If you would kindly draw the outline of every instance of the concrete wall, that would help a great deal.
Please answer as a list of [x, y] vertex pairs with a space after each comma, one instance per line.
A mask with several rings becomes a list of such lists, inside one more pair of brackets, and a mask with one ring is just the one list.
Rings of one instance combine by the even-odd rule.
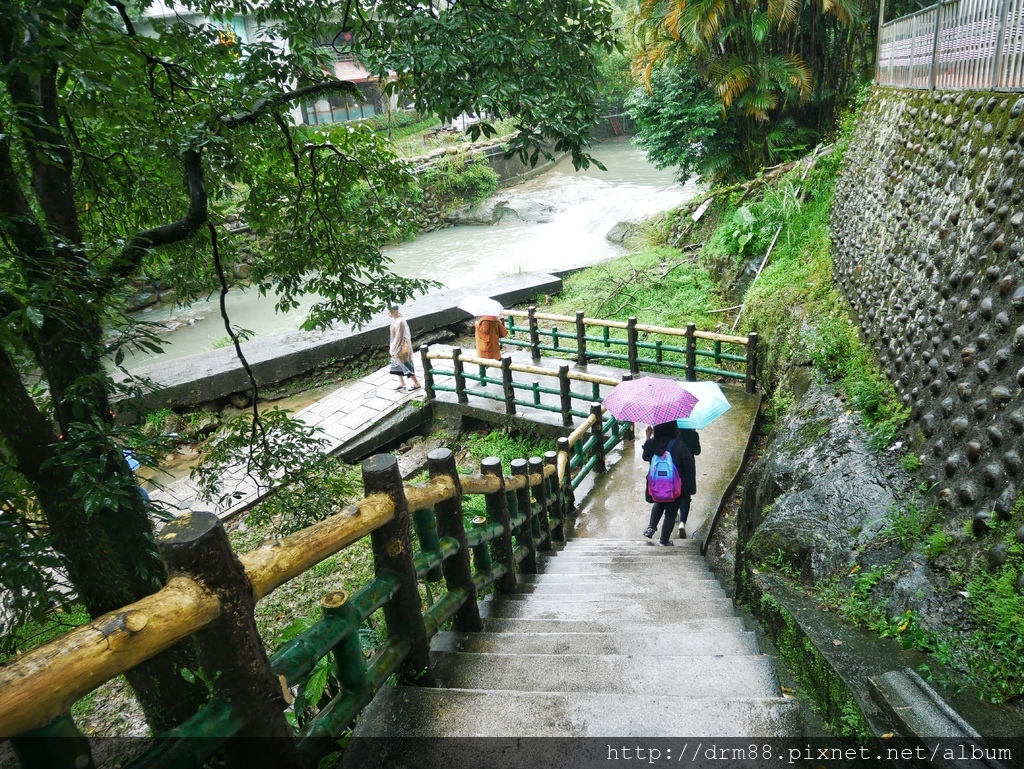
[[1024, 102], [1020, 94], [965, 92], [937, 93], [876, 88], [866, 104], [848, 152], [844, 174], [837, 185], [832, 224], [836, 255], [835, 274], [861, 324], [861, 330], [911, 412], [909, 448], [923, 460], [925, 472], [935, 480], [937, 501], [953, 510], [1009, 512], [1021, 487], [1024, 421], [1024, 235]]

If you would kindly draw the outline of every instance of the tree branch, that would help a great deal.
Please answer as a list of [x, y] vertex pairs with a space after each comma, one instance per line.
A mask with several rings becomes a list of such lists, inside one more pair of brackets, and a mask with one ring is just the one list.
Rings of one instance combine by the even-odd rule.
[[128, 278], [138, 269], [146, 253], [153, 248], [174, 244], [191, 238], [204, 226], [208, 217], [208, 198], [200, 153], [195, 150], [188, 150], [183, 157], [189, 193], [189, 205], [186, 214], [179, 220], [140, 232], [129, 240], [113, 264], [99, 289], [102, 296], [108, 294], [115, 286], [118, 279]]
[[330, 80], [309, 85], [290, 91], [258, 99], [250, 111], [220, 117], [221, 123], [227, 127], [232, 128], [254, 122], [267, 110], [301, 99], [334, 93], [346, 92], [352, 95], [361, 95], [356, 85], [348, 81]]

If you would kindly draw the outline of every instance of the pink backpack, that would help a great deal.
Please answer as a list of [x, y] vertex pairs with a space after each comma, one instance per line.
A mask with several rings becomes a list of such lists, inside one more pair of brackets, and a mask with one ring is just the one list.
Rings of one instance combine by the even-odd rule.
[[647, 487], [648, 493], [653, 501], [663, 503], [676, 501], [682, 495], [682, 478], [674, 463], [671, 452], [675, 440], [671, 440], [663, 454], [652, 457], [647, 479]]

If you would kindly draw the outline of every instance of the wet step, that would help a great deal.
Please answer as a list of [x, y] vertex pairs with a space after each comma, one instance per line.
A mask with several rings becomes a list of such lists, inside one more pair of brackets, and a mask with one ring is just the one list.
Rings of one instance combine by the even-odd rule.
[[685, 559], [664, 558], [642, 561], [638, 558], [626, 558], [615, 560], [593, 557], [589, 558], [579, 557], [575, 558], [560, 555], [556, 558], [545, 559], [540, 562], [538, 571], [542, 574], [621, 574], [642, 572], [649, 574], [708, 574], [707, 567], [691, 564]]
[[653, 632], [675, 634], [700, 633], [723, 633], [743, 631], [745, 627], [742, 619], [737, 616], [713, 616], [715, 617], [692, 618], [676, 617], [670, 622], [654, 627], [650, 627], [636, 622], [626, 623], [616, 617], [601, 619], [528, 619], [501, 617], [484, 618], [484, 630], [493, 633], [586, 633]]
[[725, 597], [725, 593], [716, 580], [684, 579], [674, 576], [651, 578], [644, 585], [633, 582], [605, 582], [596, 577], [583, 584], [576, 582], [519, 584], [517, 588], [518, 594], [502, 596], [508, 598], [533, 596], [538, 597], [556, 597], [562, 600], [603, 600], [603, 597], [615, 597], [659, 595], [714, 597]]
[[[658, 695], [647, 692], [633, 695], [610, 693], [495, 691], [385, 687], [360, 717], [355, 730], [355, 736], [406, 737], [669, 737], [698, 735], [709, 737], [741, 736], [755, 738], [800, 733], [795, 701], [776, 697], [748, 697], [725, 699]], [[400, 766], [392, 755], [385, 764], [371, 750], [366, 754], [346, 757], [346, 766]]]
[[[605, 573], [571, 572], [551, 572], [545, 571], [534, 575], [519, 575], [517, 583], [519, 587], [534, 585], [562, 585], [591, 584], [599, 586], [607, 585], [611, 586], [633, 584], [637, 583], [637, 575], [629, 572]], [[656, 572], [643, 571], [640, 581], [647, 584], [657, 585], [694, 581], [719, 583], [714, 573], [707, 569], [699, 570], [693, 569], [684, 571]]]
[[490, 598], [480, 602], [481, 616], [491, 618], [569, 620], [592, 620], [623, 623], [640, 623], [652, 630], [664, 624], [680, 620], [726, 616], [733, 612], [732, 602], [726, 598], [623, 598], [592, 602], [555, 600], [547, 601], [542, 597], [532, 601], [505, 600]]
[[446, 631], [439, 633], [432, 639], [431, 648], [436, 651], [484, 653], [548, 654], [557, 655], [582, 654], [592, 655], [597, 654], [645, 656], [663, 656], [722, 655], [728, 657], [759, 654], [754, 633], [748, 631], [667, 633], [659, 632], [578, 633], [568, 632], [533, 633], [462, 633]]
[[502, 654], [486, 653], [435, 652], [430, 655], [439, 683], [445, 688], [563, 692], [597, 692], [678, 696], [699, 699], [751, 696], [770, 697], [782, 695], [774, 668], [769, 658], [761, 656], [671, 656]]

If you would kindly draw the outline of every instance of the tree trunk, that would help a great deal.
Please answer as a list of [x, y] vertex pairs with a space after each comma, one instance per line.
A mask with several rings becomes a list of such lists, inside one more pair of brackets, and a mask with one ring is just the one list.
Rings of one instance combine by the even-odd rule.
[[[154, 592], [166, 581], [166, 573], [156, 549], [153, 526], [133, 474], [129, 470], [118, 445], [105, 435], [64, 446], [35, 404], [12, 361], [0, 347], [0, 428], [20, 471], [30, 483], [45, 518], [54, 547], [82, 604], [94, 619]], [[198, 669], [193, 644], [184, 642], [126, 673], [154, 733], [166, 730], [193, 714], [207, 698], [203, 685], [188, 682], [181, 676], [181, 668]], [[57, 412], [66, 411], [61, 423], [80, 426], [103, 425], [110, 421], [105, 390], [101, 386], [70, 387], [77, 397], [68, 396], [65, 384], [106, 381], [98, 355], [89, 360], [81, 344], [50, 344], [45, 352], [46, 368], [64, 373], [50, 380]], [[101, 467], [95, 488], [83, 487], [83, 481], [74, 477], [75, 469]], [[102, 500], [86, 510], [85, 503], [91, 490]], [[74, 455], [62, 459], [62, 454], [71, 449]]]

